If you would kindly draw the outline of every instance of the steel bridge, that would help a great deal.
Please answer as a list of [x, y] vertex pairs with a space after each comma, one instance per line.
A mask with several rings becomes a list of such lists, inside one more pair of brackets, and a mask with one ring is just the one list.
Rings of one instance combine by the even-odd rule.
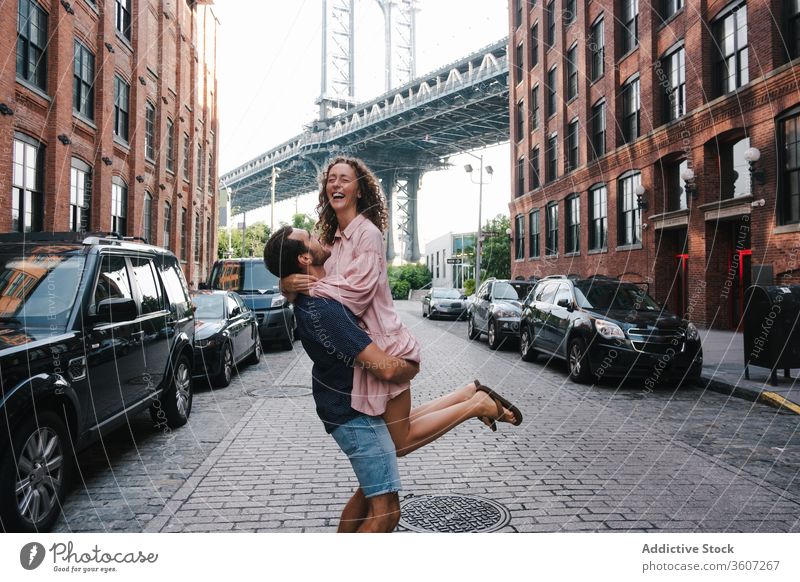
[[[448, 156], [507, 141], [509, 133], [509, 103], [507, 37], [426, 75], [411, 78], [414, 69], [413, 0], [380, 0], [386, 19], [387, 52], [386, 77], [387, 88], [404, 76], [409, 80], [367, 103], [353, 104], [352, 76], [353, 0], [330, 0], [324, 3], [322, 94], [319, 99], [320, 115], [304, 132], [222, 176], [219, 185], [229, 190], [239, 211], [249, 211], [270, 204], [274, 175], [276, 202], [317, 190], [319, 177], [326, 161], [339, 153], [363, 158], [381, 180], [390, 214], [387, 236], [387, 259], [394, 259], [393, 237], [395, 201], [402, 216], [398, 227], [407, 241], [405, 259], [415, 261], [420, 257], [417, 229], [417, 192], [422, 173], [448, 167]], [[395, 24], [401, 34], [391, 35], [393, 19], [398, 12], [401, 16]]]

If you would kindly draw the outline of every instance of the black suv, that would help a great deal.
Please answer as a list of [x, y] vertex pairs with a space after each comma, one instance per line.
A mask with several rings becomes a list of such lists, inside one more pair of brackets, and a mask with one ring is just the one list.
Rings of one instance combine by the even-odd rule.
[[603, 376], [650, 379], [652, 385], [666, 378], [674, 378], [680, 381], [699, 378], [702, 365], [702, 348], [698, 330], [693, 324], [670, 313], [650, 297], [642, 285], [605, 277], [596, 277], [575, 280], [562, 276], [550, 276], [540, 281], [524, 302], [520, 330], [520, 353], [526, 361], [534, 360], [538, 352], [567, 360], [571, 379], [582, 384]]
[[214, 263], [208, 284], [202, 287], [236, 292], [241, 296], [245, 303], [256, 315], [261, 343], [273, 341], [279, 342], [287, 349], [291, 349], [294, 341], [296, 325], [293, 307], [279, 291], [279, 279], [267, 270], [264, 259], [248, 258], [218, 260]]
[[476, 339], [483, 333], [487, 333], [489, 347], [494, 350], [500, 347], [504, 339], [509, 338], [517, 339], [519, 335], [519, 326], [521, 311], [521, 302], [527, 296], [533, 285], [533, 281], [501, 280], [491, 278], [483, 282], [476, 293], [475, 298], [468, 310], [468, 339]]
[[92, 236], [75, 233], [0, 234], [0, 460], [0, 531], [48, 531], [58, 516], [76, 453], [147, 407], [157, 425], [173, 428], [186, 423], [192, 407], [193, 310], [186, 283], [175, 256], [163, 249], [113, 235]]

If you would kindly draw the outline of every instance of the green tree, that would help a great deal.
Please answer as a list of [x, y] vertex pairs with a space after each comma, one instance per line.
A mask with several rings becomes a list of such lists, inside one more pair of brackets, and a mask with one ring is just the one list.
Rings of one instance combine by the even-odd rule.
[[417, 264], [408, 264], [400, 266], [388, 266], [387, 273], [390, 287], [393, 299], [407, 299], [409, 291], [413, 289], [419, 289], [429, 284], [431, 280], [431, 274], [425, 265]]
[[311, 217], [306, 214], [300, 213], [293, 214], [292, 223], [291, 227], [311, 231], [315, 230], [316, 221]]
[[[231, 246], [234, 257], [262, 257], [265, 245], [270, 235], [270, 229], [264, 222], [258, 222], [247, 226], [244, 245], [242, 241], [242, 230], [237, 228], [232, 228], [231, 233]], [[223, 258], [227, 256], [228, 246], [228, 238], [227, 229], [219, 229], [218, 234], [218, 258]]]
[[481, 279], [492, 277], [507, 279], [511, 277], [511, 243], [507, 231], [510, 227], [510, 219], [502, 215], [498, 215], [492, 219], [487, 221], [483, 231], [485, 235], [481, 249]]

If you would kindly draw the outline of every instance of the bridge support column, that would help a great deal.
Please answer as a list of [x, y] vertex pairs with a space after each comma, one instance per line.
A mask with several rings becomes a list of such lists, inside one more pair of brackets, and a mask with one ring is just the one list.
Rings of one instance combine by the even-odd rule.
[[406, 253], [407, 259], [413, 262], [417, 262], [420, 258], [420, 253], [418, 235], [418, 192], [421, 175], [421, 170], [413, 170], [408, 177], [408, 235], [410, 238]]
[[394, 214], [394, 192], [397, 182], [396, 173], [393, 171], [386, 171], [378, 174], [386, 200], [387, 210], [387, 229], [385, 234], [387, 239], [386, 255], [387, 263], [391, 264], [396, 255], [394, 248], [394, 226], [393, 222]]

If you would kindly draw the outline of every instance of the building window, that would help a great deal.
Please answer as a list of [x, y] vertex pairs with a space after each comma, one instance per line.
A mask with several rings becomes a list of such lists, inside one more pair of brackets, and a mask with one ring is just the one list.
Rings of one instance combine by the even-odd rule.
[[519, 197], [525, 194], [524, 177], [525, 161], [524, 156], [517, 159], [516, 176], [517, 179], [516, 184], [516, 197]]
[[617, 204], [619, 215], [618, 244], [623, 245], [641, 244], [641, 211], [638, 207], [635, 193], [635, 189], [641, 182], [641, 175], [638, 171], [624, 175], [619, 179], [618, 186], [618, 204]]
[[124, 236], [127, 235], [127, 217], [128, 195], [128, 185], [120, 178], [115, 175], [112, 179], [112, 231]]
[[665, 203], [666, 201], [665, 211], [670, 212], [688, 208], [687, 204], [686, 193], [684, 187], [684, 182], [681, 178], [682, 172], [688, 168], [688, 161], [685, 159], [677, 162], [666, 164], [664, 171]]
[[604, 74], [605, 45], [604, 36], [604, 20], [600, 17], [592, 26], [589, 46], [591, 57], [591, 82], [598, 81]]
[[524, 259], [524, 216], [520, 214], [516, 216], [515, 223], [515, 231], [514, 235], [515, 239], [515, 259], [518, 260]]
[[546, 172], [545, 181], [548, 183], [554, 180], [558, 177], [557, 170], [557, 134], [553, 133], [548, 139], [548, 143], [546, 151], [546, 159], [545, 161], [546, 167], [545, 174]]
[[129, 137], [129, 95], [130, 87], [125, 81], [118, 76], [115, 76], [114, 120], [114, 135], [119, 138], [127, 142]]
[[47, 58], [46, 49], [48, 42], [48, 14], [33, 0], [18, 0], [16, 71], [17, 77], [44, 91], [46, 90], [47, 67]]
[[539, 42], [538, 31], [538, 22], [532, 26], [531, 31], [531, 59], [530, 68], [535, 67], [538, 63]]
[[716, 90], [718, 95], [726, 94], [749, 82], [748, 55], [747, 22], [746, 4], [741, 2], [713, 24], [713, 28], [718, 54], [715, 70], [717, 75]]
[[539, 188], [541, 183], [540, 180], [539, 155], [539, 147], [537, 146], [531, 150], [530, 158], [531, 172], [531, 190]]
[[145, 193], [143, 207], [143, 217], [142, 224], [143, 236], [147, 242], [151, 244], [153, 243], [152, 234], [152, 207], [153, 209], [152, 201], [153, 199], [151, 194], [147, 190]]
[[546, 45], [549, 49], [554, 46], [555, 42], [556, 29], [554, 0], [550, 0], [545, 7], [547, 29], [546, 40]]
[[200, 262], [201, 244], [201, 221], [199, 212], [195, 212], [194, 237], [194, 243], [193, 256], [195, 264]]
[[94, 54], [80, 42], [76, 40], [74, 44], [73, 98], [73, 109], [84, 117], [90, 120], [94, 120], [94, 91], [95, 61]]
[[683, 0], [661, 0], [661, 7], [660, 14], [662, 21], [666, 21], [677, 13], [683, 6]]
[[183, 143], [183, 179], [188, 182], [190, 178], [189, 162], [190, 156], [190, 145], [189, 136], [186, 132], [183, 135], [184, 142]]
[[568, 50], [567, 57], [567, 75], [568, 79], [567, 92], [567, 99], [568, 101], [574, 98], [578, 95], [578, 74], [577, 51], [577, 44], [575, 44]]
[[573, 170], [578, 167], [579, 161], [579, 123], [577, 118], [568, 124], [567, 143], [567, 152], [566, 171], [568, 172]]
[[514, 80], [517, 84], [521, 82], [523, 78], [523, 59], [524, 49], [522, 44], [518, 44], [516, 48], [516, 57], [514, 65]]
[[592, 187], [589, 191], [589, 250], [605, 250], [607, 247], [607, 190], [605, 184]]
[[639, 7], [639, 0], [621, 0], [620, 36], [621, 44], [621, 55], [624, 55], [631, 51], [638, 46], [638, 29]]
[[535, 258], [540, 256], [540, 237], [539, 214], [539, 209], [530, 211], [529, 216], [529, 258]]
[[538, 129], [540, 121], [539, 89], [538, 85], [532, 89], [531, 98], [531, 110], [532, 114], [531, 117], [532, 129]]
[[547, 100], [547, 114], [548, 118], [556, 114], [556, 76], [557, 70], [555, 66], [548, 71], [547, 84], [548, 97]]
[[524, 101], [519, 101], [516, 105], [515, 119], [516, 123], [515, 140], [516, 142], [520, 142], [524, 136]]
[[577, 17], [577, 13], [576, 0], [564, 0], [564, 8], [563, 15], [564, 25], [567, 26], [571, 25], [575, 21]]
[[173, 172], [175, 171], [175, 152], [174, 125], [172, 120], [168, 118], [166, 125], [167, 150], [166, 157], [166, 167], [168, 171]]
[[605, 101], [600, 101], [592, 107], [591, 125], [592, 127], [592, 140], [591, 144], [592, 150], [592, 154], [595, 159], [602, 157], [606, 152], [606, 120], [605, 111], [606, 105]]
[[550, 202], [546, 208], [546, 237], [545, 254], [548, 256], [552, 256], [558, 254], [558, 206], [557, 202]]
[[155, 160], [155, 106], [147, 100], [146, 104], [145, 115], [145, 157], [150, 160]]
[[685, 49], [682, 47], [666, 55], [662, 60], [662, 67], [667, 83], [661, 83], [664, 85], [665, 97], [664, 102], [665, 120], [669, 121], [677, 119], [683, 116], [686, 112], [685, 62]]
[[21, 134], [15, 134], [13, 142], [12, 215], [11, 232], [31, 232], [43, 230], [44, 197], [43, 198], [44, 147], [37, 141]]
[[790, 58], [793, 59], [800, 56], [800, 0], [791, 0], [785, 3], [786, 33], [786, 43]]
[[737, 141], [723, 144], [719, 147], [720, 165], [721, 199], [727, 199], [751, 195], [751, 185], [748, 164], [744, 158], [744, 153], [750, 146], [750, 138], [744, 138]]
[[523, 18], [523, 12], [524, 0], [515, 0], [515, 27], [521, 26]]
[[164, 212], [163, 231], [162, 235], [163, 239], [162, 244], [165, 249], [170, 250], [170, 245], [172, 226], [171, 224], [172, 222], [171, 205], [167, 202], [164, 207]]
[[214, 192], [214, 176], [212, 168], [213, 168], [213, 155], [209, 152], [208, 159], [208, 164], [207, 168], [208, 176], [208, 188], [209, 194], [213, 196]]
[[196, 186], [198, 189], [202, 189], [203, 183], [203, 155], [202, 146], [199, 142], [197, 146], [196, 173]]
[[179, 226], [180, 230], [180, 257], [182, 261], [187, 261], [187, 233], [188, 229], [187, 216], [187, 211], [185, 207], [181, 207], [180, 220]]
[[565, 201], [565, 216], [566, 220], [565, 243], [565, 253], [576, 253], [580, 251], [580, 203], [579, 194], [575, 193], [567, 197]]
[[622, 85], [622, 107], [623, 111], [622, 130], [623, 143], [629, 143], [635, 140], [639, 137], [640, 127], [640, 90], [639, 79], [638, 76]]
[[116, 29], [123, 37], [129, 41], [131, 40], [131, 0], [115, 0], [116, 8], [116, 17], [115, 21], [116, 25]]
[[800, 113], [795, 112], [791, 117], [784, 118], [780, 123], [779, 135], [783, 143], [779, 150], [779, 165], [780, 171], [778, 197], [778, 204], [779, 222], [783, 224], [800, 223]]
[[74, 158], [71, 161], [70, 192], [69, 230], [75, 232], [88, 232], [90, 224], [90, 208], [92, 181], [91, 176], [91, 167], [81, 160]]

